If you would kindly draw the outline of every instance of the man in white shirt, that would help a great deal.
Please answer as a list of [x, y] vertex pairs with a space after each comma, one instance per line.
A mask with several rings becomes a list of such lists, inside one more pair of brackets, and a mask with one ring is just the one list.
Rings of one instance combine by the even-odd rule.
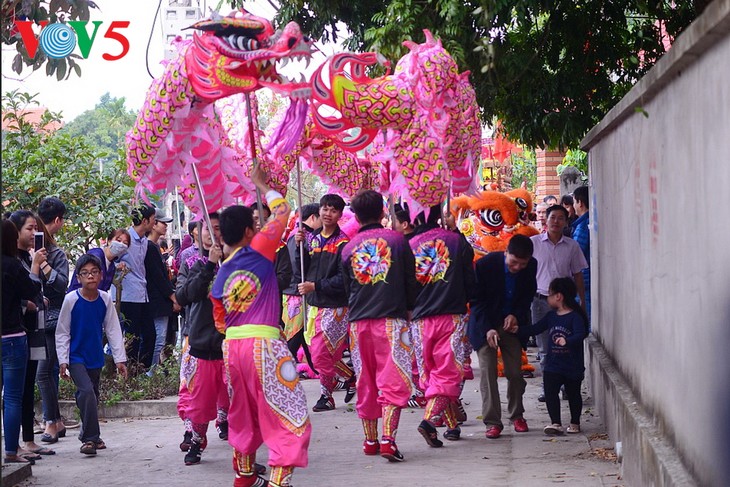
[[[567, 210], [559, 205], [553, 205], [547, 209], [546, 225], [548, 230], [544, 233], [531, 237], [534, 247], [533, 256], [537, 261], [537, 290], [532, 305], [532, 322], [536, 323], [546, 315], [550, 310], [547, 300], [549, 285], [553, 279], [561, 277], [572, 277], [575, 282], [581, 303], [585, 303], [584, 283], [582, 270], [589, 266], [578, 244], [572, 239], [564, 236], [563, 231], [568, 221], [569, 215]], [[548, 344], [548, 336], [546, 332], [536, 337], [541, 357], [541, 367], [544, 367]], [[537, 399], [544, 403], [544, 393]]]

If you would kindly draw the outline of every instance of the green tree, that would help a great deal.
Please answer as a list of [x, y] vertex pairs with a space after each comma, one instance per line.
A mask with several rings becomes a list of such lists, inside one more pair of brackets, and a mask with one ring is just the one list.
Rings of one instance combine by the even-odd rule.
[[43, 21], [47, 21], [51, 23], [73, 21], [89, 21], [91, 8], [98, 8], [94, 1], [88, 0], [2, 0], [2, 19], [0, 23], [0, 33], [3, 45], [14, 46], [17, 52], [12, 62], [12, 70], [21, 75], [25, 67], [31, 67], [34, 72], [45, 65], [47, 76], [56, 76], [58, 80], [68, 79], [73, 71], [77, 76], [81, 77], [81, 67], [75, 60], [83, 58], [75, 53], [63, 59], [48, 59], [41, 49], [38, 49], [34, 58], [31, 58], [15, 24], [16, 20], [24, 20], [31, 21], [38, 25]]
[[525, 149], [522, 154], [511, 154], [510, 157], [512, 168], [512, 188], [519, 188], [524, 181], [526, 184], [526, 189], [532, 193], [534, 193], [537, 180], [537, 165], [535, 152], [527, 149]]
[[570, 166], [576, 167], [583, 175], [583, 179], [587, 181], [588, 169], [588, 160], [587, 153], [579, 149], [572, 149], [567, 151], [562, 163], [557, 166], [557, 171], [560, 176], [564, 169]]
[[125, 108], [125, 98], [116, 98], [107, 93], [101, 97], [99, 102], [94, 109], [85, 111], [72, 121], [65, 125], [62, 131], [74, 137], [79, 136], [85, 136], [87, 141], [94, 145], [97, 149], [107, 151], [113, 154], [120, 150], [125, 150], [125, 133], [133, 127], [137, 116], [136, 112]]
[[[126, 174], [126, 162], [122, 149], [113, 153], [100, 150], [84, 136], [74, 136], [64, 131], [52, 132], [43, 129], [48, 123], [61, 121], [59, 114], [46, 111], [39, 123], [31, 123], [23, 117], [24, 110], [37, 106], [36, 96], [16, 91], [5, 93], [2, 98], [3, 119], [8, 123], [2, 142], [3, 175], [2, 186], [2, 203], [4, 212], [23, 208], [35, 210], [43, 197], [56, 196], [64, 202], [68, 209], [66, 223], [58, 236], [59, 245], [66, 250], [72, 260], [90, 248], [99, 244], [100, 239], [105, 238], [111, 229], [129, 225], [128, 206], [134, 195], [133, 182]], [[109, 161], [100, 172], [98, 161], [102, 159]]]
[[[484, 121], [500, 119], [508, 136], [531, 147], [575, 148], [579, 141], [657, 60], [665, 51], [664, 42], [673, 39], [702, 11], [709, 1], [682, 2], [629, 0], [602, 2], [591, 0], [559, 0], [548, 2], [541, 0], [365, 0], [358, 2], [319, 0], [282, 0], [278, 21], [296, 20], [316, 39], [329, 40], [342, 34], [346, 48], [356, 50], [375, 49], [394, 62], [405, 53], [402, 40], [423, 41], [422, 29], [429, 29], [439, 37], [463, 70], [469, 69]], [[339, 20], [349, 28], [349, 33], [343, 33], [336, 27]]]

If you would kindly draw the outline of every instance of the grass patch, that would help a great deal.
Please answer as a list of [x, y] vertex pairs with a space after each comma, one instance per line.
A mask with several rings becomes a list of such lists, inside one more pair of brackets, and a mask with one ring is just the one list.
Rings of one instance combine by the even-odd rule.
[[[100, 394], [100, 402], [106, 406], [110, 406], [122, 401], [155, 400], [168, 396], [177, 395], [179, 388], [179, 375], [180, 365], [177, 358], [174, 354], [157, 367], [155, 373], [150, 377], [143, 373], [133, 376], [132, 370], [126, 380], [117, 376], [115, 367], [110, 357], [102, 371], [99, 390]], [[72, 381], [61, 380], [59, 390], [59, 399], [66, 400], [75, 400], [76, 387]]]

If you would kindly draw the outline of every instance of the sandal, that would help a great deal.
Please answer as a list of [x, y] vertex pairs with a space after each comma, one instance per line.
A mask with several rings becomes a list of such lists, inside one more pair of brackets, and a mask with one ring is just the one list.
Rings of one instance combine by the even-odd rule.
[[96, 455], [97, 451], [96, 444], [94, 441], [88, 441], [84, 443], [80, 449], [80, 453], [87, 455]]
[[34, 449], [28, 450], [31, 452], [40, 455], [55, 455], [56, 451], [48, 449], [44, 447], [39, 447], [39, 448], [32, 450]]
[[99, 440], [95, 442], [96, 449], [98, 450], [102, 450], [107, 448], [103, 440], [101, 439], [99, 439]]
[[580, 433], [581, 429], [579, 424], [571, 424], [566, 428], [566, 432], [570, 434], [575, 434]]
[[48, 433], [42, 433], [40, 441], [43, 442], [51, 444], [58, 442], [58, 434], [54, 435], [52, 435]]
[[35, 460], [28, 458], [26, 458], [21, 455], [5, 456], [3, 462], [5, 464], [13, 463], [20, 464], [26, 464], [35, 465]]
[[18, 456], [24, 458], [28, 460], [33, 460], [33, 461], [42, 459], [42, 458], [39, 454], [29, 451], [27, 452], [18, 454]]

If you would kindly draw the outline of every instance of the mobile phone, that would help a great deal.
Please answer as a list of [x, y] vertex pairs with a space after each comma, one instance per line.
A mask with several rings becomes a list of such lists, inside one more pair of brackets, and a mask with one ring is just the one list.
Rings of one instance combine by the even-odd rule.
[[42, 232], [35, 232], [34, 237], [34, 249], [37, 250], [44, 248], [44, 233]]

